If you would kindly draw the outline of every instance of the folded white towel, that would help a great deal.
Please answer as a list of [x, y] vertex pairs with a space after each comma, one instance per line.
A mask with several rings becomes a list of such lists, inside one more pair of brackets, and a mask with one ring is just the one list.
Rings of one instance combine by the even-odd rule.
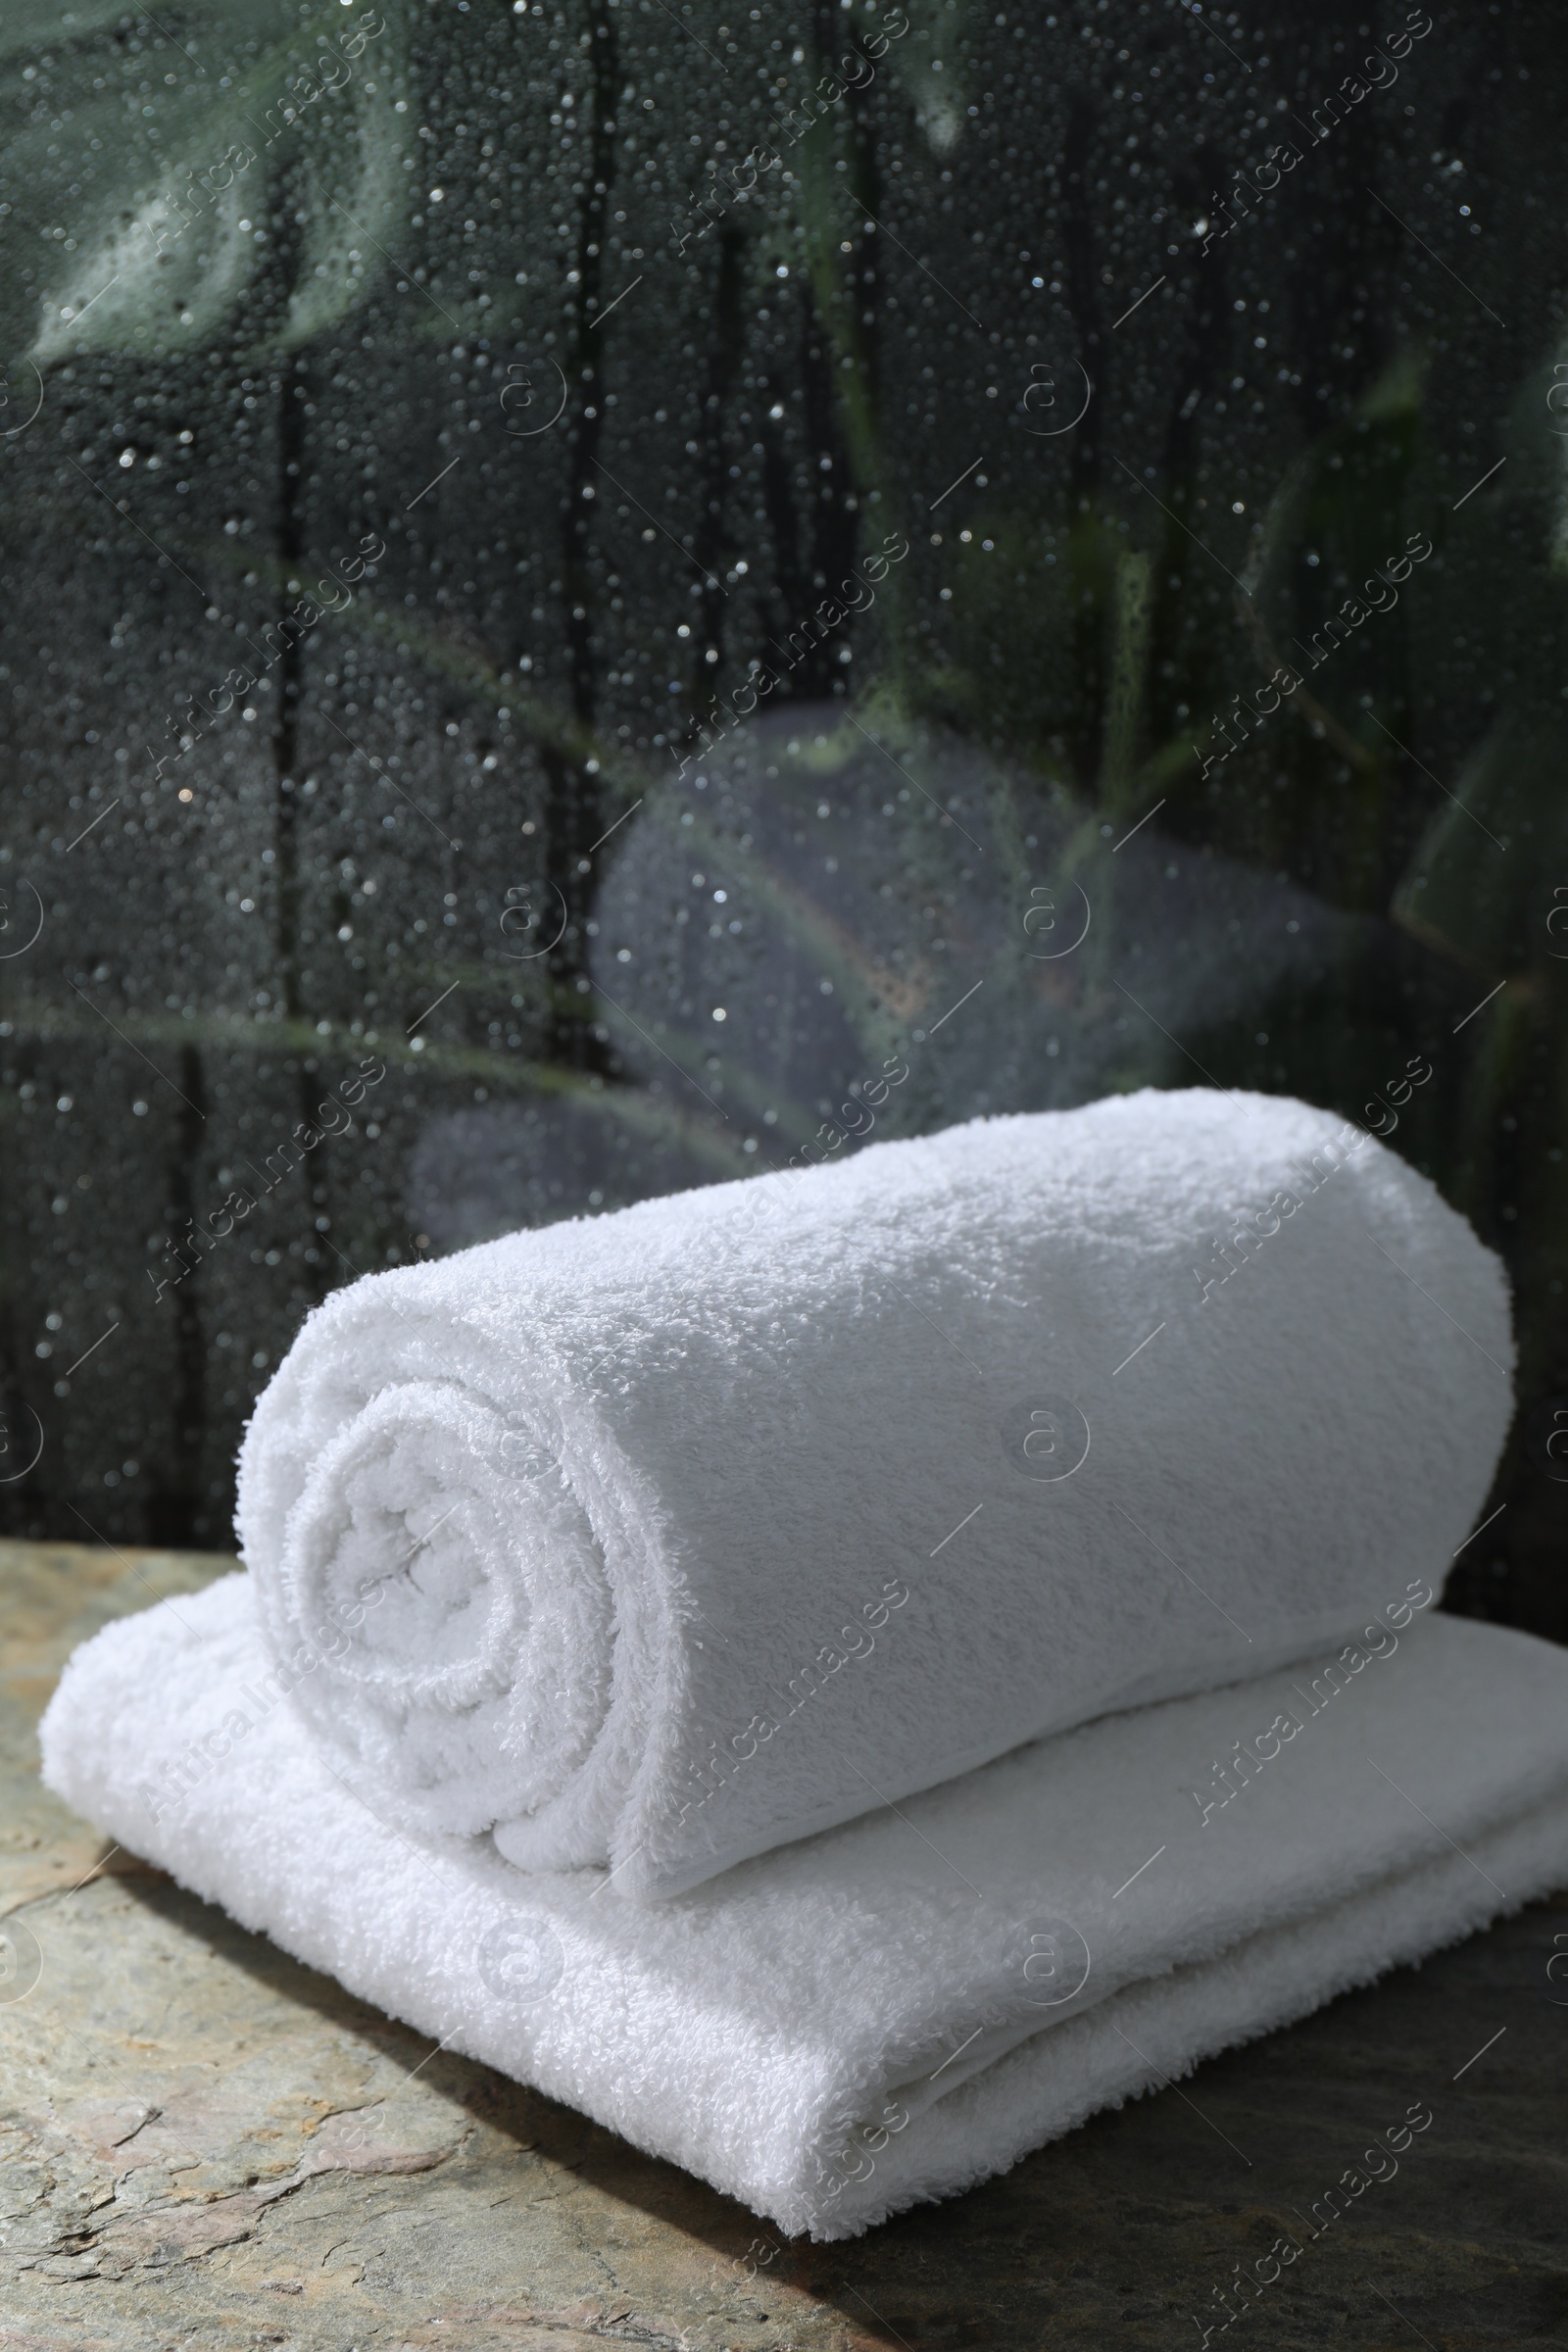
[[1118, 1707], [1234, 1680], [1351, 1634], [1380, 1600], [1449, 1558], [1483, 1500], [1508, 1416], [1511, 1340], [1501, 1268], [1424, 1178], [1358, 1130], [1293, 1101], [1200, 1090], [1113, 1098], [1076, 1111], [985, 1120], [796, 1176], [728, 1184], [506, 1240], [349, 1286], [315, 1312], [259, 1403], [241, 1454], [239, 1530], [278, 1669], [340, 1771], [401, 1825], [495, 1836], [500, 1851], [525, 1869], [612, 1864], [617, 1893], [668, 1896], [749, 1856], [966, 1770], [1027, 1740]]
[[798, 2230], [840, 2238], [909, 2205], [973, 2184], [1100, 2108], [1146, 2089], [1568, 1879], [1568, 1654], [1521, 1634], [1404, 1612], [1341, 1659], [1109, 1718], [1033, 1746], [902, 1805], [744, 1865], [722, 1881], [657, 1907], [616, 1903], [599, 1872], [527, 1877], [500, 1862], [488, 1840], [413, 1838], [379, 1821], [353, 1795], [269, 1682], [247, 1578], [111, 1626], [74, 1656], [42, 1729], [46, 1781], [101, 1829], [417, 2030], [538, 2086]]

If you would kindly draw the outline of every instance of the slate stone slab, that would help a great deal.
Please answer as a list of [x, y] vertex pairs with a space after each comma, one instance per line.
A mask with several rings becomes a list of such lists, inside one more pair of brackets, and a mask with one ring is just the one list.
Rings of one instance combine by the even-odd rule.
[[[549, 2100], [426, 2043], [95, 1836], [39, 1787], [33, 1727], [71, 1646], [112, 1617], [199, 1587], [232, 1563], [213, 1557], [0, 1544], [0, 1901], [14, 1961], [37, 1944], [37, 1982], [14, 1998], [28, 1970], [0, 1981], [0, 2348], [14, 2352], [174, 2352], [277, 2345], [294, 2352], [585, 2352], [608, 2341], [698, 2352], [982, 2352], [1069, 2346], [1190, 2347], [1210, 2340], [1270, 2352], [1340, 2343], [1366, 2352], [1568, 2344], [1568, 1897], [1549, 1903], [1081, 2130], [968, 2196], [905, 2217], [845, 2247], [786, 2240], [742, 2208]], [[1433, 2124], [1334, 2227], [1310, 2237], [1302, 2216], [1416, 2100], [1431, 2107]], [[1226, 2284], [1287, 2233], [1300, 2252], [1247, 2309]]]

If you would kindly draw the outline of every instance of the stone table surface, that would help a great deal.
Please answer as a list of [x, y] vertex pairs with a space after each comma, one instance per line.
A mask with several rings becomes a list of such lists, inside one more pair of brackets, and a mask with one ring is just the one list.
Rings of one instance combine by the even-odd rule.
[[[111, 1618], [198, 1588], [233, 1563], [212, 1556], [0, 1544], [0, 2345], [7, 2352], [172, 2352], [175, 2347], [583, 2352], [608, 2340], [697, 2352], [1196, 2345], [1225, 2318], [1213, 2290], [1292, 2230], [1301, 2255], [1234, 2324], [1234, 2341], [1267, 2350], [1568, 2345], [1568, 1898], [1528, 1908], [1508, 1923], [1083, 2127], [969, 2195], [915, 2211], [844, 2245], [789, 2241], [737, 2204], [548, 2099], [423, 2040], [104, 1840], [41, 1788], [34, 1726], [70, 1649]], [[1298, 2219], [1414, 2100], [1430, 2106], [1434, 2123], [1334, 2229], [1308, 2240]]]

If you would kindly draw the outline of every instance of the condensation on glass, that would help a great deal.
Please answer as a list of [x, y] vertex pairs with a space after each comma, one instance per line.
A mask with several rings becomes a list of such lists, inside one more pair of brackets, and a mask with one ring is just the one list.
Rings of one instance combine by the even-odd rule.
[[961, 1118], [1186, 1082], [1300, 1093], [1389, 1137], [1508, 1255], [1520, 1305], [1522, 1408], [1494, 1527], [1458, 1566], [1466, 1606], [1563, 1630], [1547, 1570], [1568, 1478], [1568, 1366], [1561, 1358], [1568, 858], [1563, 646], [1568, 365], [1554, 195], [1564, 80], [1552, 13], [1395, 10], [1380, 31], [1345, 10], [981, 6], [977, 0], [730, 8], [706, 0], [535, 0], [455, 7], [197, 0], [160, 15], [16, 0], [0, 29], [4, 781], [0, 827], [0, 1115], [3, 1119], [0, 1523], [13, 1532], [225, 1544], [238, 1433], [308, 1307], [357, 1274], [655, 1193], [825, 1159]]

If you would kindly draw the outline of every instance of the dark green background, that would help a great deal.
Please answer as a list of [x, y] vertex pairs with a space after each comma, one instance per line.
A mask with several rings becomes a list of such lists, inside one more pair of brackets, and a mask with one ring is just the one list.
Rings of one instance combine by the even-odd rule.
[[[1433, 1065], [1392, 1138], [1506, 1256], [1518, 1300], [1520, 1413], [1489, 1510], [1508, 1506], [1456, 1565], [1458, 1606], [1565, 1635], [1559, 1550], [1567, 1493], [1546, 1446], [1568, 1396], [1562, 1330], [1568, 821], [1564, 814], [1565, 457], [1560, 27], [1545, 7], [1441, 9], [1397, 68], [1314, 144], [1302, 122], [1413, 10], [1010, 9], [908, 0], [908, 26], [799, 140], [774, 130], [884, 12], [622, 3], [355, 11], [249, 0], [160, 15], [15, 6], [0, 32], [6, 748], [0, 843], [6, 1530], [221, 1544], [242, 1420], [310, 1304], [356, 1270], [787, 1158], [897, 1054], [910, 1073], [877, 1111], [876, 1135], [1194, 1079], [1296, 1093], [1355, 1117], [1414, 1056]], [[1202, 774], [1209, 726], [1415, 532], [1436, 551], [1243, 749]], [[154, 1297], [170, 1240], [212, 1212], [365, 1057], [387, 1078], [180, 1286]], [[891, 532], [910, 544], [866, 610], [800, 660], [766, 716], [702, 750], [701, 722]], [[181, 715], [372, 531], [386, 556], [174, 761]], [[1203, 250], [1217, 198], [1284, 137], [1302, 153], [1277, 189]], [[239, 143], [256, 159], [155, 255], [161, 202]], [[760, 140], [784, 158], [696, 237], [691, 205]], [[335, 96], [302, 77], [359, 25], [361, 53]]]

